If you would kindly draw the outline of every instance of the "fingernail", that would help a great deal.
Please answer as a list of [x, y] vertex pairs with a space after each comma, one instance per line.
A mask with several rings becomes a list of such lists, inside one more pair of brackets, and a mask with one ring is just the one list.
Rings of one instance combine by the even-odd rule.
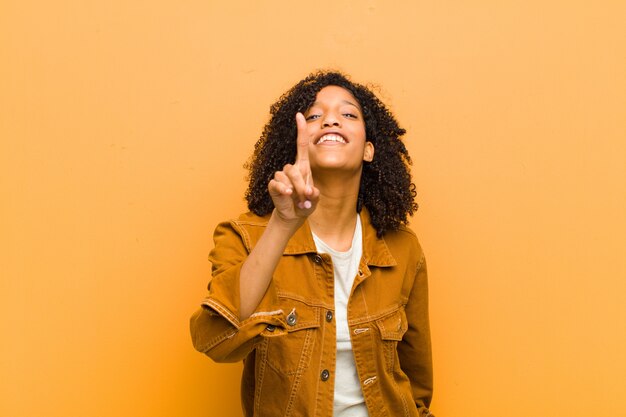
[[311, 186], [306, 186], [305, 194], [306, 193], [308, 195], [312, 194], [313, 191]]
[[306, 200], [303, 204], [305, 209], [310, 209], [312, 207], [312, 203], [308, 200]]

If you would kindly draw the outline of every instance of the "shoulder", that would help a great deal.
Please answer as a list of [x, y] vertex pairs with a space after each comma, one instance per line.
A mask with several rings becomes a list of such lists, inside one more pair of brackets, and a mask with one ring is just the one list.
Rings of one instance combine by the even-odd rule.
[[393, 257], [401, 264], [407, 262], [418, 267], [424, 262], [424, 253], [416, 233], [410, 228], [410, 227], [402, 225], [397, 230], [389, 231], [384, 234], [383, 238]]
[[392, 264], [419, 263], [423, 256], [423, 252], [415, 232], [409, 227], [405, 225], [401, 225], [395, 230], [389, 230], [384, 233], [382, 237], [377, 236], [376, 231], [371, 221], [371, 217], [368, 210], [364, 209], [361, 213], [361, 219], [363, 224], [364, 242], [364, 249], [368, 256], [383, 263]]
[[235, 219], [230, 220], [230, 222], [243, 226], [266, 226], [269, 220], [271, 215], [269, 214], [265, 216], [259, 216], [251, 212], [246, 212], [241, 214]]
[[383, 238], [388, 244], [392, 243], [399, 244], [405, 246], [409, 246], [415, 249], [419, 249], [421, 252], [421, 246], [418, 239], [417, 235], [409, 226], [402, 225], [396, 230], [388, 231], [384, 234]]
[[233, 228], [237, 230], [242, 229], [258, 228], [262, 228], [266, 227], [270, 219], [270, 215], [263, 216], [259, 216], [251, 212], [247, 212], [239, 215], [238, 217], [223, 221], [218, 224], [217, 228], [225, 227], [229, 227]]
[[264, 216], [259, 216], [251, 212], [247, 212], [241, 214], [236, 218], [220, 222], [215, 229], [214, 237], [216, 245], [220, 242], [229, 241], [234, 238], [242, 241], [248, 251], [250, 251], [252, 246], [260, 237], [263, 233], [269, 221], [270, 215]]

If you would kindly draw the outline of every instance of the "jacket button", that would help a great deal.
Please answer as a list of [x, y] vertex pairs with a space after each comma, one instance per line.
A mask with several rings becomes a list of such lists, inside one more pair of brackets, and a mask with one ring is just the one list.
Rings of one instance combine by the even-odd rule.
[[314, 262], [318, 264], [321, 264], [323, 260], [322, 257], [318, 254], [317, 253], [314, 257]]
[[327, 322], [331, 322], [333, 318], [333, 312], [329, 310], [329, 311], [326, 312], [326, 320]]
[[270, 324], [266, 326], [266, 330], [270, 332], [271, 332], [275, 331], [276, 327], [277, 326], [273, 325]]
[[326, 369], [324, 369], [321, 373], [320, 377], [322, 381], [326, 381], [328, 380], [330, 376], [330, 372]]
[[296, 324], [297, 320], [296, 314], [293, 312], [287, 316], [287, 322], [290, 326], [294, 326]]

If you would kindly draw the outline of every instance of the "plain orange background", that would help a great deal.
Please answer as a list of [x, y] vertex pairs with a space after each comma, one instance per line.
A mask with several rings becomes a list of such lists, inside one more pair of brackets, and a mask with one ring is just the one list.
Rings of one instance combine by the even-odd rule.
[[433, 410], [438, 417], [626, 416], [626, 4], [622, 1], [319, 1], [302, 4], [290, 1], [1, 1], [0, 6], [0, 272], [0, 415], [9, 417], [40, 416], [241, 416], [238, 384], [241, 365], [217, 365], [192, 349], [187, 320], [204, 295], [211, 265], [207, 262], [214, 225], [243, 211], [244, 164], [268, 117], [269, 106], [290, 86], [316, 68], [339, 68], [360, 82], [372, 82], [408, 132], [405, 139], [413, 158], [420, 209], [412, 222], [428, 255], [436, 386]]

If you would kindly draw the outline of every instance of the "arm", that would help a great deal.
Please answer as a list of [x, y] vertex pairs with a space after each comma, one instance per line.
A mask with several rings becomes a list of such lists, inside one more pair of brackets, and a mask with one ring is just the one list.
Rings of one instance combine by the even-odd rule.
[[302, 221], [285, 222], [274, 212], [270, 218], [266, 229], [256, 245], [241, 267], [239, 280], [240, 298], [239, 319], [243, 320], [247, 318], [255, 311], [267, 289], [289, 239], [301, 225]]
[[313, 185], [308, 156], [309, 137], [304, 116], [298, 112], [296, 119], [298, 130], [296, 164], [286, 165], [282, 171], [278, 171], [267, 187], [275, 207], [265, 231], [249, 253], [241, 237], [231, 224], [223, 223], [215, 230], [215, 247], [209, 258], [213, 265], [212, 279], [209, 284], [209, 295], [202, 304], [202, 308], [192, 316], [190, 325], [194, 347], [217, 361], [237, 361], [244, 358], [252, 349], [256, 338], [269, 324], [281, 325], [279, 313], [275, 311], [276, 298], [271, 285], [274, 272], [282, 256], [286, 244], [308, 216], [315, 210], [320, 193]]
[[311, 138], [307, 131], [306, 121], [302, 113], [297, 113], [296, 118], [298, 132], [297, 143], [297, 156], [295, 165], [288, 164], [282, 170], [275, 173], [274, 178], [268, 183], [268, 190], [275, 207], [266, 230], [242, 266], [240, 280], [240, 318], [245, 319], [256, 309], [272, 278], [273, 273], [283, 253], [288, 241], [311, 213], [315, 210], [320, 193], [313, 185], [308, 155], [308, 149]]

